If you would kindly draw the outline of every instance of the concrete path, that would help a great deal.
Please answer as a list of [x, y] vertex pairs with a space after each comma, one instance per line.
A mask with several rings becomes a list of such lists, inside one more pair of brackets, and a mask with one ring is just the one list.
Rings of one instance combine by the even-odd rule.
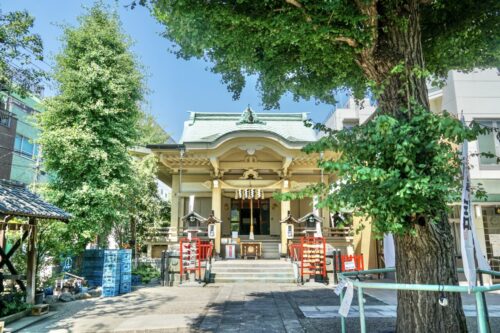
[[[210, 285], [206, 287], [154, 287], [142, 288], [129, 294], [112, 298], [103, 298], [72, 302], [60, 305], [57, 314], [45, 321], [20, 331], [33, 333], [46, 332], [58, 333], [111, 332], [121, 333], [132, 332], [264, 332], [278, 333], [293, 332], [340, 332], [340, 319], [331, 310], [339, 306], [339, 300], [333, 291], [333, 287], [320, 284], [309, 284], [298, 286], [291, 284], [252, 283], [248, 284], [228, 284]], [[395, 331], [394, 305], [389, 304], [369, 295], [365, 295], [367, 308], [385, 311], [386, 316], [381, 313], [377, 317], [367, 318], [368, 332], [387, 333]], [[356, 315], [357, 296], [355, 293], [353, 301], [353, 311], [347, 320], [348, 333], [359, 332], [359, 319]], [[467, 317], [471, 333], [475, 330], [475, 317]], [[500, 325], [500, 318], [492, 318], [492, 325]], [[499, 299], [500, 295], [493, 295]]]

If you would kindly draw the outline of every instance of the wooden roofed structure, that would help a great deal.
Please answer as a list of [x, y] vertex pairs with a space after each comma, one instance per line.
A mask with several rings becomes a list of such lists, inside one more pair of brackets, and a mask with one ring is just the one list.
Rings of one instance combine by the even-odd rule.
[[[46, 202], [34, 193], [28, 190], [24, 184], [16, 182], [4, 180], [0, 180], [0, 271], [5, 265], [11, 275], [8, 278], [15, 280], [21, 289], [27, 292], [26, 302], [34, 304], [35, 289], [36, 245], [37, 223], [37, 219], [52, 220], [58, 220], [67, 223], [72, 216], [60, 208]], [[22, 242], [28, 239], [27, 265], [26, 276], [20, 275], [10, 260], [16, 251], [20, 248]], [[6, 232], [11, 227], [16, 227], [23, 231], [21, 236], [7, 252], [6, 247]], [[16, 217], [27, 218], [29, 223], [13, 223], [11, 220]], [[0, 273], [0, 285], [3, 287], [2, 273]], [[22, 281], [26, 280], [26, 286]]]

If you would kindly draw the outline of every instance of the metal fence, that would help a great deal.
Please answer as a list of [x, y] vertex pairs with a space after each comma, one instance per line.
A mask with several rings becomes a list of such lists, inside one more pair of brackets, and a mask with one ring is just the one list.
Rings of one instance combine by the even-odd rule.
[[[476, 286], [469, 289], [469, 286], [446, 285], [407, 284], [399, 283], [389, 283], [363, 282], [349, 278], [352, 276], [358, 276], [370, 274], [378, 274], [395, 272], [395, 268], [387, 268], [383, 269], [376, 269], [361, 271], [356, 271], [339, 273], [339, 279], [349, 282], [358, 289], [358, 300], [360, 324], [360, 329], [361, 333], [367, 333], [364, 307], [364, 298], [363, 293], [364, 289], [404, 290], [412, 291], [446, 292], [471, 293], [475, 294], [477, 313], [477, 325], [479, 333], [489, 333], [488, 317], [485, 300], [484, 293], [493, 291], [500, 290], [500, 284], [496, 284], [489, 286]], [[500, 272], [485, 270], [477, 270], [477, 274], [486, 274], [495, 277], [500, 277]], [[345, 317], [341, 316], [341, 332], [346, 333], [346, 322]], [[340, 292], [340, 302], [342, 303], [345, 291], [343, 288]]]

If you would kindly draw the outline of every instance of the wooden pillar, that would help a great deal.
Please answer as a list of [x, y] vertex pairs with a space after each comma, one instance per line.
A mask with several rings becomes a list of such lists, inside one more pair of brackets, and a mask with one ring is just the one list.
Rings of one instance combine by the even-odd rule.
[[36, 240], [37, 228], [36, 226], [37, 222], [35, 218], [30, 218], [29, 223], [31, 230], [28, 242], [27, 263], [27, 269], [26, 273], [27, 283], [27, 291], [26, 302], [29, 304], [34, 304], [35, 299], [36, 277]]
[[179, 175], [177, 174], [173, 174], [172, 177], [172, 181], [171, 204], [171, 217], [170, 226], [176, 229], [177, 233], [177, 237], [179, 235], [180, 227], [179, 219], [180, 219], [179, 211], [180, 207], [179, 205], [180, 203], [180, 188]]
[[[330, 221], [330, 212], [327, 206], [320, 209], [321, 216], [323, 219], [323, 223], [322, 227], [324, 228], [328, 228], [331, 226]], [[328, 186], [329, 184], [328, 177], [324, 177], [323, 183]]]
[[[213, 182], [212, 187], [212, 210], [215, 218], [222, 220], [221, 201], [222, 203], [222, 191], [220, 187], [220, 182], [216, 188]], [[216, 223], [216, 237], [214, 241], [215, 245], [215, 250], [217, 255], [220, 255], [221, 251], [220, 252], [221, 244], [221, 223]]]
[[[4, 249], [5, 250], [6, 241], [5, 236], [5, 232], [6, 226], [5, 224], [1, 224], [0, 227], [0, 248]], [[0, 219], [1, 221], [6, 223], [7, 221], [6, 216], [2, 214], [0, 214]]]
[[[287, 236], [287, 227], [286, 223], [281, 223], [281, 255], [286, 255], [287, 253], [287, 247], [288, 243]], [[281, 201], [281, 211], [280, 220], [282, 221], [287, 218], [289, 212], [291, 208], [291, 202], [289, 201]], [[282, 186], [282, 193], [286, 193], [289, 192], [289, 183], [287, 187]]]

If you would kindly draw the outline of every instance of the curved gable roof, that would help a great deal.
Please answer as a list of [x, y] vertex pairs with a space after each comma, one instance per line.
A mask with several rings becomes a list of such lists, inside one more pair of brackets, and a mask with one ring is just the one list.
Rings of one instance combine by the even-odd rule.
[[240, 132], [254, 133], [257, 136], [268, 137], [271, 132], [284, 141], [295, 143], [305, 143], [317, 141], [317, 135], [314, 129], [305, 126], [304, 122], [307, 118], [307, 113], [256, 113], [248, 108], [242, 114], [236, 113], [209, 113], [191, 112], [189, 120], [184, 123], [184, 128], [180, 143], [212, 143], [225, 136], [231, 133]]

